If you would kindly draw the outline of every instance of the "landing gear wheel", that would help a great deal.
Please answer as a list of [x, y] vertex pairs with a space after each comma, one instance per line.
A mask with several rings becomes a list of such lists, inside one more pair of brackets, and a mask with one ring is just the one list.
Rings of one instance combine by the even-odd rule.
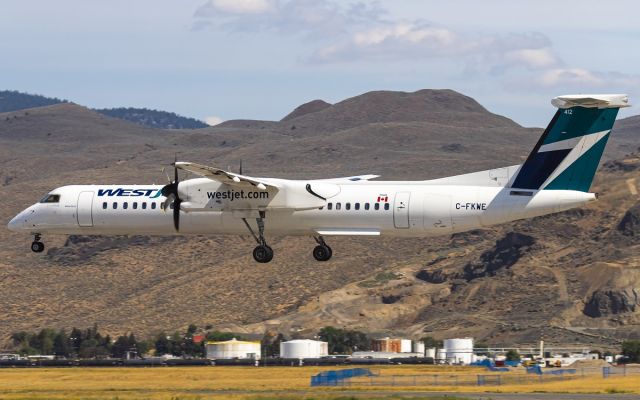
[[318, 261], [328, 261], [332, 256], [332, 250], [329, 246], [325, 245], [319, 245], [314, 248], [313, 253], [313, 257]]
[[273, 258], [274, 254], [272, 248], [267, 245], [259, 245], [253, 249], [253, 256], [255, 260], [260, 263], [266, 263], [270, 262]]
[[39, 253], [43, 251], [45, 246], [44, 245], [42, 242], [34, 241], [31, 245], [31, 250], [34, 252]]

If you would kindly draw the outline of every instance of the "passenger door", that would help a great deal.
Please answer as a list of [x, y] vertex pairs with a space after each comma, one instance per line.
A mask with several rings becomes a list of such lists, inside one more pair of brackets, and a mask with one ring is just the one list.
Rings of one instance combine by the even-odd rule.
[[82, 227], [93, 227], [93, 217], [92, 215], [94, 191], [85, 191], [79, 193], [77, 205], [77, 217], [78, 225]]
[[401, 229], [409, 229], [409, 208], [410, 192], [399, 192], [395, 194], [394, 207], [394, 227]]

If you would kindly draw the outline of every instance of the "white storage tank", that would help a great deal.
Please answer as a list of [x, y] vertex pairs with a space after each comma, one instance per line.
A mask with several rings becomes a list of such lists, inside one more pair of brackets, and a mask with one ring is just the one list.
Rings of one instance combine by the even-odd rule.
[[421, 354], [421, 356], [422, 358], [425, 354], [425, 347], [424, 342], [420, 341], [414, 341], [413, 344], [413, 352]]
[[453, 364], [460, 364], [467, 365], [473, 362], [473, 344], [474, 342], [472, 338], [458, 338], [454, 339], [448, 339], [444, 340], [444, 346], [446, 354], [446, 361]]
[[209, 359], [261, 359], [261, 343], [258, 341], [239, 341], [234, 338], [228, 341], [212, 342], [206, 342], [206, 357]]
[[440, 361], [438, 362], [442, 362], [446, 361], [447, 356], [445, 348], [439, 348], [437, 349], [436, 350], [436, 360]]
[[283, 358], [296, 359], [319, 358], [328, 355], [328, 343], [326, 342], [306, 339], [299, 339], [280, 343], [280, 357]]
[[400, 347], [400, 352], [403, 353], [411, 353], [412, 351], [412, 340], [408, 339], [401, 339], [400, 342], [401, 346]]
[[433, 358], [435, 361], [436, 357], [436, 348], [427, 348], [425, 351], [425, 357]]

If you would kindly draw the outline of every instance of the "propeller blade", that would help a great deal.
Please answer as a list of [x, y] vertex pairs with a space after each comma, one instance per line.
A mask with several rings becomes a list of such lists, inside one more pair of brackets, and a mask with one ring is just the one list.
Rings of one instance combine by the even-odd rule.
[[164, 203], [163, 206], [163, 210], [166, 214], [168, 208], [169, 208], [171, 203], [174, 202], [175, 202], [175, 195], [173, 194], [169, 194], [166, 198]]
[[161, 190], [161, 194], [166, 198], [164, 202], [163, 207], [164, 212], [166, 212], [173, 202], [173, 223], [176, 231], [179, 231], [180, 207], [182, 200], [179, 196], [178, 190], [179, 184], [179, 178], [178, 169], [176, 165], [177, 161], [177, 153], [173, 164], [174, 168], [174, 181], [164, 186]]
[[164, 166], [162, 169], [162, 173], [166, 176], [168, 183], [171, 183], [171, 180], [167, 172], [166, 173], [166, 169]]
[[174, 229], [178, 232], [179, 230], [180, 212], [180, 208], [181, 200], [177, 197], [174, 202], [173, 215]]

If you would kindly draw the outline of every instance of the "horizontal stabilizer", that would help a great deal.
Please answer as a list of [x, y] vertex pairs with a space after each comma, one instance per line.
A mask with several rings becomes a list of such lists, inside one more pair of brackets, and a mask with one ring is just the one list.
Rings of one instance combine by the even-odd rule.
[[558, 96], [552, 100], [552, 104], [556, 107], [562, 109], [567, 109], [575, 106], [590, 108], [618, 108], [629, 107], [628, 100], [628, 96], [624, 94], [604, 94], [602, 95], [570, 95]]

